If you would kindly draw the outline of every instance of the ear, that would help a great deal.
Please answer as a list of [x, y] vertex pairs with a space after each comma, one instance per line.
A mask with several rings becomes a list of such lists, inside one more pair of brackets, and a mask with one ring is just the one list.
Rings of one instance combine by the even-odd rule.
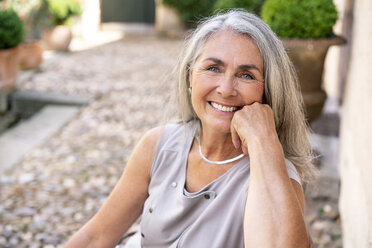
[[189, 87], [192, 88], [192, 76], [193, 72], [192, 67], [189, 71], [189, 76], [188, 74], [189, 81], [189, 85], [190, 83]]

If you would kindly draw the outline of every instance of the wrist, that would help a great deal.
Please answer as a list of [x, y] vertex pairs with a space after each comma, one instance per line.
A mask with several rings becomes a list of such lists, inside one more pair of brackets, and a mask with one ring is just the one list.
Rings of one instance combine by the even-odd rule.
[[255, 139], [250, 139], [247, 145], [249, 152], [254, 154], [255, 153], [261, 153], [263, 152], [269, 154], [275, 151], [279, 151], [283, 152], [282, 146], [277, 136], [278, 135], [270, 135], [272, 136], [259, 137], [253, 138]]

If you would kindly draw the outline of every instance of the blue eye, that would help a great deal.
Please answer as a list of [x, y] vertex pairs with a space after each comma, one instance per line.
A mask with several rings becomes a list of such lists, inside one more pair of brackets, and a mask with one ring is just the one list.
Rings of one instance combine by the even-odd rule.
[[240, 76], [244, 79], [249, 80], [254, 80], [256, 79], [249, 74], [245, 73], [244, 73]]
[[207, 68], [207, 70], [213, 72], [217, 72], [215, 73], [219, 72], [219, 69], [218, 68], [214, 66], [211, 66]]

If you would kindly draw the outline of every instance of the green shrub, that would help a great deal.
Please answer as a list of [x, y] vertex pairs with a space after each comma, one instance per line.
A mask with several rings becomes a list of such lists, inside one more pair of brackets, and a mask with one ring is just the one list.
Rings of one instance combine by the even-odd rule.
[[215, 4], [214, 3], [214, 8], [215, 10], [219, 10], [235, 8], [241, 8], [246, 10], [259, 16], [264, 0], [217, 0]]
[[17, 13], [14, 10], [10, 9], [0, 9], [0, 49], [8, 49], [12, 48], [16, 46], [22, 41], [24, 32], [23, 29], [23, 24]]
[[188, 26], [195, 26], [198, 20], [199, 20], [212, 14], [213, 12], [213, 7], [216, 0], [163, 0], [163, 4], [166, 5], [173, 7], [177, 10], [179, 14], [182, 21]]
[[72, 16], [80, 15], [82, 11], [78, 0], [46, 0], [48, 8], [49, 11], [52, 16], [52, 20], [53, 24], [58, 25], [63, 25], [68, 24], [69, 21]]
[[7, 0], [5, 3], [5, 7], [14, 9], [18, 14], [24, 23], [25, 35], [24, 39], [28, 40], [41, 39], [42, 30], [48, 25], [49, 21], [49, 13], [46, 7], [44, 0], [30, 0], [26, 1], [22, 0]]
[[267, 0], [262, 8], [261, 15], [262, 19], [282, 38], [323, 38], [332, 36], [333, 32], [333, 27], [337, 19], [337, 10], [332, 0]]

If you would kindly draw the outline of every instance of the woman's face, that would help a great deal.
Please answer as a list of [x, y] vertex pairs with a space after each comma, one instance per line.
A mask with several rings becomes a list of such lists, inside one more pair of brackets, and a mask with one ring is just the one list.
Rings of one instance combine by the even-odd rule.
[[263, 63], [261, 54], [258, 48], [251, 38], [231, 30], [224, 30], [216, 33], [207, 40], [201, 53], [190, 71], [190, 86], [192, 89], [191, 99], [193, 107], [197, 115], [201, 120], [203, 128], [207, 128], [226, 133], [230, 132], [230, 124], [234, 113], [240, 109], [245, 105], [249, 105], [255, 102], [262, 102], [264, 90]]

